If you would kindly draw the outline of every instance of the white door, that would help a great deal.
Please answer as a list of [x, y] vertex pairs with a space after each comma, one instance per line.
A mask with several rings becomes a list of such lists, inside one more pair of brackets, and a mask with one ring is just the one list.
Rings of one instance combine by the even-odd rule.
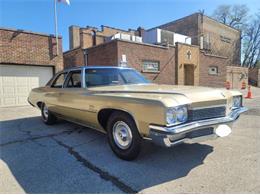
[[51, 67], [29, 66], [21, 65], [0, 65], [0, 107], [28, 105], [27, 99], [31, 89], [36, 87], [43, 86], [48, 82], [53, 75], [53, 68]]

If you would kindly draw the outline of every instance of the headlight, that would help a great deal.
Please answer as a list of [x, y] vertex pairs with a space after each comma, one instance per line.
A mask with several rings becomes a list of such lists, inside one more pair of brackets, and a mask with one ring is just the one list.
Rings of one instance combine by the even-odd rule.
[[166, 119], [167, 124], [177, 124], [186, 122], [188, 118], [188, 113], [187, 106], [183, 105], [185, 106], [181, 106], [170, 108], [167, 110]]
[[167, 114], [166, 118], [167, 124], [172, 124], [176, 123], [177, 119], [176, 115], [176, 111], [175, 108], [171, 108], [167, 110]]
[[188, 113], [187, 108], [186, 106], [181, 106], [183, 107], [178, 107], [177, 110], [177, 115], [176, 113], [177, 117], [177, 121], [182, 122], [186, 122], [188, 117]]
[[240, 96], [234, 96], [233, 98], [233, 102], [232, 109], [240, 108], [242, 105], [242, 97]]

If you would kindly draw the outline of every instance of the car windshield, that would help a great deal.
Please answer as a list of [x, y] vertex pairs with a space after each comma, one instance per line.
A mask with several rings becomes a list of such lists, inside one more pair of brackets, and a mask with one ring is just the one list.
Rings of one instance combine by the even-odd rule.
[[91, 69], [86, 69], [86, 76], [85, 74], [86, 82], [86, 86], [89, 87], [105, 86], [112, 85], [118, 85], [135, 84], [139, 84], [150, 83], [147, 79], [143, 77], [140, 73], [132, 69], [127, 69], [107, 68], [103, 68], [105, 69], [100, 68], [94, 69], [95, 68]]

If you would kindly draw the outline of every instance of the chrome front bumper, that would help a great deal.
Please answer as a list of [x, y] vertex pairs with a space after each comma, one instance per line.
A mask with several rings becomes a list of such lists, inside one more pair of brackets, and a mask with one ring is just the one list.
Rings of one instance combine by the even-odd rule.
[[232, 111], [228, 116], [219, 118], [215, 118], [190, 122], [175, 126], [168, 127], [153, 125], [149, 125], [150, 132], [149, 137], [157, 144], [164, 146], [169, 147], [182, 143], [195, 143], [211, 139], [217, 138], [219, 136], [215, 132], [216, 128], [220, 125], [225, 124], [231, 127], [233, 122], [238, 119], [241, 113], [245, 112], [249, 109], [242, 107]]

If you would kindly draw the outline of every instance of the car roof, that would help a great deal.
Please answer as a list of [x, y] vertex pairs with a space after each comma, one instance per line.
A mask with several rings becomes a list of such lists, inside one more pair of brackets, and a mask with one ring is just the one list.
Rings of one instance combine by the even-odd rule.
[[62, 71], [59, 72], [65, 72], [75, 70], [79, 70], [86, 69], [84, 70], [91, 69], [134, 69], [129, 67], [115, 66], [81, 66], [77, 67], [74, 67], [65, 69]]

